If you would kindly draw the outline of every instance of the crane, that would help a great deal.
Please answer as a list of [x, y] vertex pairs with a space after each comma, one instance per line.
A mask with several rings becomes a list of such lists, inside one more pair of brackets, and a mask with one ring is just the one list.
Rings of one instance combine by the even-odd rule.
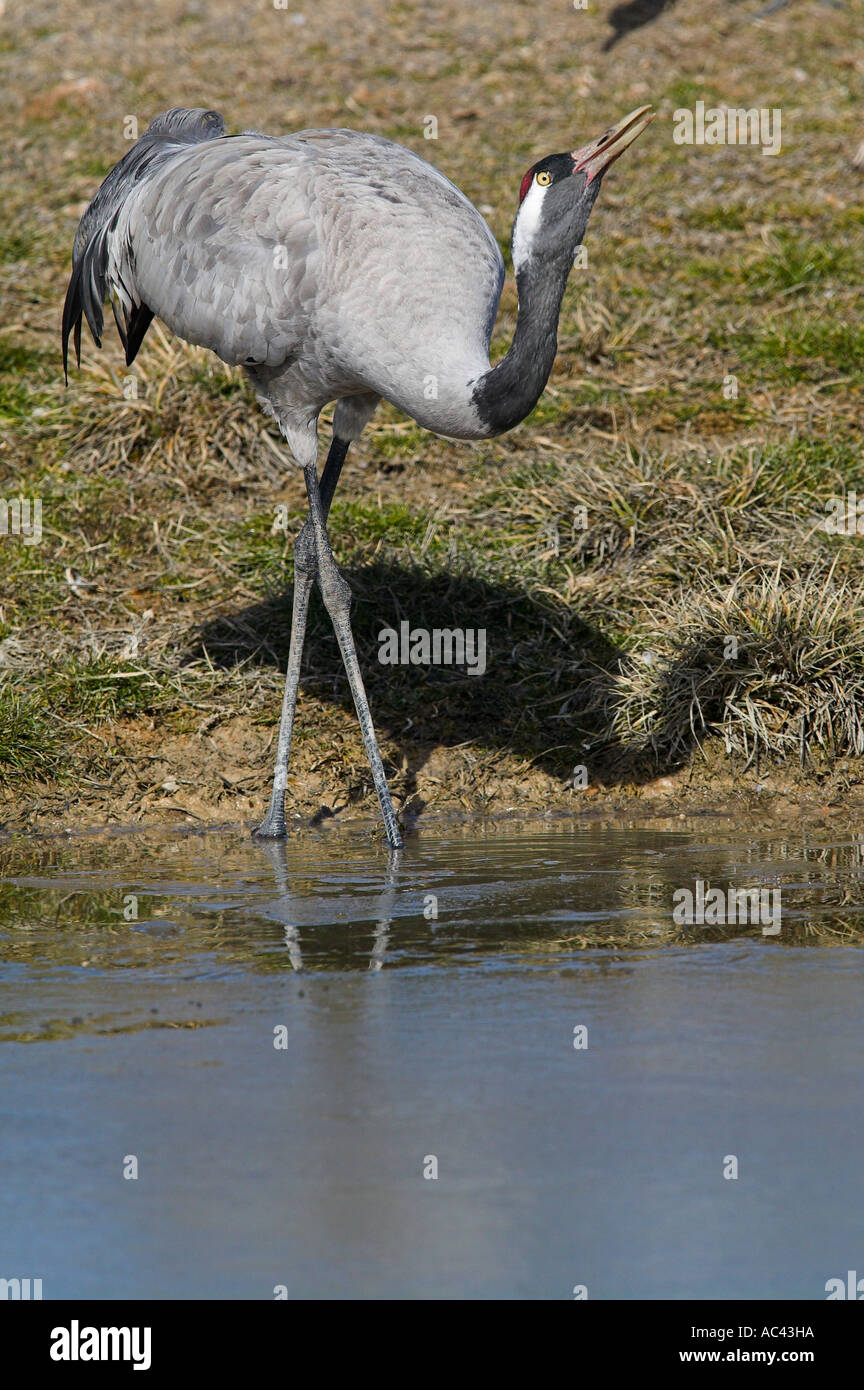
[[[305, 131], [279, 138], [251, 131], [229, 136], [223, 117], [213, 110], [174, 108], [158, 116], [108, 175], [78, 223], [62, 325], [63, 366], [67, 381], [69, 335], [80, 367], [82, 318], [100, 348], [107, 298], [130, 366], [154, 316], [179, 336], [243, 368], [264, 410], [274, 417], [304, 477], [309, 513], [295, 541], [292, 624], [270, 805], [257, 836], [286, 837], [285, 795], [306, 622], [312, 588], [316, 582], [333, 625], [352, 694], [390, 848], [402, 845], [355, 649], [350, 620], [350, 588], [337, 568], [326, 529], [329, 508], [348, 451], [383, 397], [430, 431], [455, 439], [488, 439], [512, 428], [531, 412], [545, 387], [556, 353], [558, 319], [567, 279], [606, 170], [654, 119], [651, 107], [641, 106], [581, 149], [540, 158], [522, 178], [511, 243], [519, 306], [512, 347], [493, 368], [488, 348], [505, 276], [503, 257], [487, 223], [463, 193], [433, 166], [406, 148], [376, 135], [344, 129]], [[331, 443], [318, 479], [318, 421], [321, 409], [335, 401]]]

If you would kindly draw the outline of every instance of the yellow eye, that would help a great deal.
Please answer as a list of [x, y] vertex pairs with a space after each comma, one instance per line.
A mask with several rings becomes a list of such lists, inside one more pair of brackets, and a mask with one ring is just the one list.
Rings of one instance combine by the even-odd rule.
[[552, 181], [552, 175], [547, 171], [539, 171], [536, 176], [536, 182], [541, 186], [548, 186]]

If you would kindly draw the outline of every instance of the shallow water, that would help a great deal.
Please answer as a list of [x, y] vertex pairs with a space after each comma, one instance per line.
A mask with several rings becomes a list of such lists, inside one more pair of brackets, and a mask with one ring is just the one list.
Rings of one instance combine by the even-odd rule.
[[[510, 829], [497, 825], [423, 832], [392, 862], [366, 833], [321, 832], [266, 851], [238, 833], [103, 836], [0, 844], [0, 1278], [40, 1278], [47, 1297], [272, 1298], [278, 1285], [291, 1297], [570, 1298], [578, 1284], [593, 1298], [824, 1298], [826, 1281], [864, 1267], [861, 1027], [864, 854], [859, 842], [821, 843], [802, 832], [750, 842], [698, 832], [576, 826], [563, 822]], [[696, 882], [782, 890], [781, 926], [675, 924], [672, 895]]]

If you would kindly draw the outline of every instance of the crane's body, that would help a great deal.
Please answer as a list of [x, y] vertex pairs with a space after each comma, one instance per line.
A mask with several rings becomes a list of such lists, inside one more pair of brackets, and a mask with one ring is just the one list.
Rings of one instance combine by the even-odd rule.
[[307, 437], [323, 406], [334, 400], [369, 393], [389, 400], [426, 429], [465, 439], [489, 433], [470, 400], [473, 383], [490, 369], [488, 348], [504, 278], [504, 263], [494, 235], [471, 203], [437, 170], [407, 149], [378, 137], [347, 131], [305, 132], [281, 139], [249, 134], [200, 143], [181, 152], [128, 196], [108, 245], [108, 289], [122, 294], [122, 285], [178, 335], [215, 351], [225, 362], [246, 367], [257, 392], [269, 403], [289, 442]]
[[[327, 512], [349, 443], [357, 438], [382, 397], [425, 428], [448, 437], [476, 440], [503, 432], [528, 415], [545, 386], [556, 350], [558, 312], [575, 250], [581, 240], [604, 171], [652, 119], [642, 107], [594, 142], [573, 154], [549, 156], [524, 177], [512, 245], [521, 307], [511, 351], [493, 369], [488, 351], [506, 271], [498, 245], [483, 217], [452, 183], [418, 155], [383, 138], [348, 130], [314, 131], [276, 138], [252, 132], [230, 137], [218, 112], [176, 109], [161, 115], [106, 179], [78, 226], [63, 321], [64, 367], [70, 332], [79, 355], [82, 316], [100, 344], [103, 300], [109, 297], [130, 364], [152, 319], [246, 371], [261, 403], [275, 418], [306, 478], [311, 515], [295, 546], [294, 621], [271, 809], [260, 833], [284, 835], [284, 793], [309, 592], [317, 579], [337, 631], [391, 845], [401, 844], [354, 650], [348, 615], [349, 592], [335, 566], [326, 532]], [[334, 439], [322, 478], [317, 473], [319, 414], [335, 400]]]

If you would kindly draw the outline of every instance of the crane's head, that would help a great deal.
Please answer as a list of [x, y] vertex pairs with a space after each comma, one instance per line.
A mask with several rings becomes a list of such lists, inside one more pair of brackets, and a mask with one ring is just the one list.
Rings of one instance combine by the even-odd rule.
[[514, 269], [518, 277], [531, 261], [538, 265], [563, 256], [571, 258], [582, 241], [603, 176], [608, 168], [645, 129], [655, 115], [649, 105], [638, 108], [590, 143], [575, 151], [547, 156], [529, 169], [522, 180], [519, 206], [513, 228], [512, 251]]

